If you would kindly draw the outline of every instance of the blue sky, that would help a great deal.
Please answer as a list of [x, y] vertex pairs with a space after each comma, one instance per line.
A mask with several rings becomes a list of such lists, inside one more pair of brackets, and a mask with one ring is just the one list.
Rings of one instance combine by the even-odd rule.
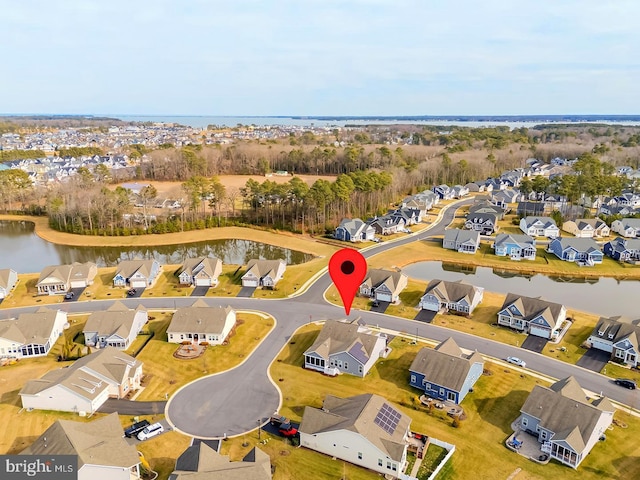
[[415, 115], [540, 114], [640, 114], [640, 28], [640, 3], [636, 0], [545, 0], [509, 2], [505, 0], [188, 0], [79, 0], [3, 1], [0, 17], [0, 45], [2, 72], [0, 76], [0, 113], [233, 115]]

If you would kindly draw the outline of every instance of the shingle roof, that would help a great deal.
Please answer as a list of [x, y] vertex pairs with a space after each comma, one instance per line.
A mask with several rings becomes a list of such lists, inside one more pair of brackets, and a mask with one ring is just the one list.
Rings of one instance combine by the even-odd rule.
[[5, 338], [13, 342], [23, 344], [34, 344], [45, 345], [52, 333], [58, 311], [42, 307], [37, 312], [31, 313], [23, 313], [19, 315], [18, 319], [4, 320], [0, 320], [0, 337]]
[[593, 330], [591, 335], [609, 340], [614, 344], [626, 338], [637, 349], [639, 348], [640, 338], [640, 319], [631, 321], [628, 317], [619, 316], [613, 317], [601, 317]]
[[123, 430], [116, 412], [88, 423], [65, 420], [58, 420], [50, 427], [29, 447], [19, 454], [24, 455], [78, 455], [78, 469], [86, 464], [91, 465], [111, 466], [124, 468], [128, 468], [141, 463], [135, 446], [128, 444], [123, 437]]
[[381, 269], [368, 269], [367, 274], [363, 282], [363, 285], [367, 285], [371, 290], [375, 289], [384, 284], [394, 295], [398, 294], [406, 287], [407, 281], [407, 276], [401, 272]]
[[582, 252], [589, 253], [597, 251], [601, 251], [599, 245], [591, 238], [583, 238], [563, 237], [552, 240], [555, 242], [559, 242], [562, 251], [563, 251], [569, 248], [572, 248], [578, 252]]
[[479, 244], [480, 239], [480, 235], [478, 231], [467, 230], [457, 229], [450, 229], [445, 231], [444, 240], [453, 242], [458, 243], [465, 243], [469, 242]]
[[186, 259], [177, 273], [179, 275], [186, 272], [189, 276], [193, 276], [193, 270], [197, 267], [202, 264], [203, 267], [201, 271], [207, 274], [209, 277], [214, 278], [218, 276], [222, 267], [222, 262], [219, 258], [203, 257], [199, 257], [197, 258], [188, 258]]
[[584, 392], [574, 377], [567, 377], [548, 387], [536, 385], [520, 411], [540, 420], [540, 426], [556, 434], [552, 441], [565, 440], [578, 454], [584, 450], [603, 412], [614, 412], [609, 409], [611, 404], [601, 400], [592, 404], [588, 403]]
[[[9, 283], [9, 279], [13, 272], [13, 276], [17, 275], [16, 272], [11, 269], [0, 269], [0, 287], [4, 288], [6, 289], [10, 287]], [[15, 277], [17, 280], [17, 276]]]
[[230, 306], [225, 307], [219, 306], [210, 307], [200, 299], [190, 307], [186, 307], [178, 308], [174, 314], [167, 330], [168, 333], [180, 332], [203, 333], [222, 333], [227, 319], [230, 313], [234, 311]]
[[449, 338], [438, 345], [435, 349], [427, 348], [423, 348], [419, 351], [411, 365], [409, 371], [424, 374], [426, 382], [427, 381], [454, 391], [460, 392], [472, 366], [476, 363], [484, 364], [482, 357], [476, 351], [468, 356], [464, 354], [453, 339]]
[[509, 293], [505, 299], [500, 311], [505, 310], [513, 304], [521, 314], [524, 320], [529, 321], [541, 314], [547, 323], [553, 328], [558, 326], [563, 305], [547, 301], [540, 297], [536, 298], [528, 297], [512, 293]]
[[228, 456], [221, 455], [203, 442], [197, 445], [192, 445], [179, 456], [176, 462], [176, 468], [169, 478], [173, 480], [263, 480], [272, 479], [270, 456], [255, 446], [240, 462], [231, 462]]
[[118, 264], [115, 276], [119, 275], [126, 279], [131, 278], [135, 273], [140, 272], [145, 278], [149, 278], [151, 274], [152, 268], [155, 261], [156, 260], [151, 259], [147, 260], [126, 260], [122, 261]]
[[305, 353], [316, 353], [326, 360], [332, 355], [344, 352], [349, 352], [359, 361], [364, 364], [368, 361], [372, 354], [379, 337], [373, 334], [360, 331], [358, 324], [334, 320], [327, 320], [318, 336], [313, 344], [309, 347]]
[[495, 246], [501, 245], [504, 243], [513, 243], [518, 245], [521, 247], [535, 247], [536, 243], [535, 239], [528, 235], [524, 234], [509, 234], [503, 233], [497, 235], [495, 239]]
[[76, 262], [66, 265], [55, 265], [45, 267], [41, 272], [36, 285], [62, 282], [63, 283], [67, 283], [75, 279], [85, 279], [91, 282], [97, 273], [97, 267], [95, 263], [91, 262], [81, 263]]
[[483, 288], [468, 284], [460, 280], [455, 282], [433, 279], [428, 285], [423, 295], [432, 294], [439, 298], [442, 302], [458, 302], [465, 299], [469, 305], [472, 305], [476, 296], [480, 294], [483, 290]]
[[251, 259], [247, 265], [247, 270], [243, 276], [252, 273], [258, 278], [262, 278], [268, 275], [275, 278], [279, 272], [283, 271], [286, 266], [286, 262], [283, 260], [265, 260]]
[[86, 322], [83, 332], [96, 332], [101, 336], [106, 336], [117, 335], [123, 338], [127, 338], [131, 331], [135, 317], [138, 311], [145, 309], [141, 306], [136, 309], [130, 309], [120, 302], [115, 302], [111, 307], [106, 310], [93, 312], [89, 317]]
[[557, 227], [556, 223], [551, 217], [541, 216], [526, 216], [525, 219], [525, 223], [527, 227], [529, 227], [538, 222], [542, 223], [543, 227], [546, 228], [553, 227]]
[[[412, 420], [396, 406], [382, 397], [374, 394], [364, 394], [344, 399], [327, 394], [323, 403], [323, 409], [306, 406], [304, 412], [299, 431], [306, 434], [315, 434], [343, 430], [348, 430], [358, 433], [395, 461], [400, 461], [406, 445], [404, 437], [410, 426]], [[375, 422], [376, 417], [385, 403], [401, 414], [397, 425], [391, 434]]]

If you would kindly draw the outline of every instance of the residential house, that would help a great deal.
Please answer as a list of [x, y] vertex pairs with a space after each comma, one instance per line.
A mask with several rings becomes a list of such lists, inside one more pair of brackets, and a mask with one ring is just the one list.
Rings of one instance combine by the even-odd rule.
[[18, 281], [18, 277], [17, 272], [11, 269], [0, 269], [0, 299], [5, 298], [15, 287]]
[[405, 224], [405, 219], [400, 216], [384, 215], [384, 216], [368, 219], [366, 223], [371, 226], [377, 235], [391, 235], [404, 230]]
[[197, 299], [192, 306], [178, 308], [173, 315], [171, 322], [167, 329], [168, 343], [182, 343], [189, 342], [195, 344], [205, 343], [212, 345], [219, 345], [224, 343], [236, 324], [236, 311], [229, 306], [225, 308], [221, 306], [210, 306], [202, 299]]
[[501, 179], [492, 178], [488, 178], [485, 182], [485, 187], [486, 191], [490, 192], [491, 191], [497, 191], [506, 189], [509, 185], [508, 182], [505, 181]]
[[470, 193], [469, 189], [465, 186], [460, 185], [456, 185], [452, 187], [453, 193], [453, 198], [458, 198], [456, 199], [462, 198], [466, 196]]
[[497, 256], [509, 256], [511, 260], [519, 260], [523, 259], [530, 260], [535, 260], [537, 251], [536, 246], [536, 240], [532, 237], [528, 235], [508, 234], [498, 234], [496, 237], [493, 245], [494, 251]]
[[191, 258], [186, 259], [180, 269], [176, 272], [179, 279], [179, 283], [183, 285], [203, 286], [210, 287], [218, 285], [218, 276], [222, 273], [222, 262], [219, 258], [203, 257]]
[[[141, 479], [140, 468], [141, 459], [135, 445], [129, 444], [123, 436], [123, 430], [117, 413], [112, 413], [106, 416], [87, 422], [81, 422], [66, 420], [57, 420], [27, 448], [18, 454], [31, 456], [68, 455], [77, 456], [77, 465], [73, 466], [77, 480], [98, 480], [102, 479], [117, 480], [137, 480]], [[54, 473], [50, 476], [62, 475]]]
[[113, 281], [114, 286], [137, 288], [145, 288], [153, 285], [159, 275], [161, 268], [159, 262], [153, 259], [147, 260], [128, 260], [122, 261], [118, 264]]
[[454, 193], [452, 189], [447, 185], [445, 184], [441, 184], [443, 185], [438, 185], [433, 187], [433, 192], [442, 200], [449, 200], [454, 198]]
[[630, 191], [624, 191], [621, 195], [614, 197], [615, 203], [619, 206], [636, 207], [640, 207], [640, 195]]
[[420, 194], [409, 197], [405, 198], [401, 203], [402, 208], [407, 208], [418, 211], [420, 218], [426, 217], [428, 211], [433, 208], [433, 199]]
[[85, 345], [92, 347], [103, 348], [110, 346], [122, 350], [126, 350], [134, 341], [148, 320], [148, 314], [145, 308], [141, 304], [135, 309], [130, 309], [120, 302], [116, 302], [106, 310], [96, 311], [89, 316], [83, 329]]
[[403, 220], [406, 226], [418, 224], [422, 222], [423, 213], [419, 208], [403, 207], [395, 210], [390, 211], [389, 214], [393, 217], [397, 217]]
[[385, 353], [387, 339], [385, 334], [371, 332], [366, 327], [353, 323], [349, 323], [345, 321], [327, 320], [315, 341], [304, 353], [304, 368], [319, 371], [326, 374], [333, 375], [345, 373], [360, 377], [364, 377], [379, 358]]
[[381, 269], [369, 269], [365, 278], [359, 289], [360, 295], [370, 297], [378, 301], [395, 303], [399, 303], [399, 295], [406, 286], [408, 279], [406, 275], [400, 272]]
[[533, 237], [542, 237], [555, 238], [559, 236], [559, 230], [554, 220], [549, 217], [542, 217], [528, 216], [520, 220], [520, 228], [524, 233]]
[[563, 223], [562, 228], [566, 232], [570, 233], [576, 237], [583, 238], [593, 238], [608, 237], [610, 233], [610, 229], [604, 221], [598, 218], [594, 219], [577, 219], [573, 221], [567, 221]]
[[548, 205], [543, 202], [520, 201], [517, 206], [516, 212], [519, 217], [524, 217], [532, 215], [537, 215], [542, 216], [551, 214], [552, 210], [549, 205]]
[[510, 204], [518, 202], [521, 195], [519, 191], [511, 189], [502, 190], [492, 195], [492, 203], [506, 210]]
[[626, 239], [622, 237], [616, 237], [616, 239], [605, 244], [603, 248], [604, 253], [615, 260], [627, 262], [640, 262], [640, 238], [632, 238]]
[[466, 218], [465, 223], [465, 229], [476, 231], [483, 235], [490, 235], [496, 232], [498, 228], [498, 220], [496, 215], [492, 213], [483, 213], [478, 212], [474, 213], [469, 213]]
[[556, 339], [566, 319], [566, 306], [544, 300], [541, 297], [535, 298], [509, 293], [506, 298], [498, 314], [498, 324], [529, 333], [529, 334], [548, 339]]
[[360, 466], [397, 479], [403, 472], [406, 461], [411, 419], [396, 406], [382, 397], [374, 394], [363, 394], [347, 398], [341, 398], [331, 395], [325, 397], [322, 408], [305, 407], [299, 430], [301, 446]]
[[280, 281], [286, 269], [286, 262], [283, 260], [265, 260], [253, 259], [248, 262], [246, 271], [241, 278], [243, 287], [257, 287], [274, 288], [276, 284]]
[[35, 313], [20, 313], [17, 319], [0, 320], [0, 357], [9, 357], [21, 359], [47, 355], [63, 332], [64, 327], [67, 323], [67, 313], [60, 310], [52, 310], [41, 306]]
[[612, 361], [623, 363], [631, 367], [638, 367], [640, 364], [640, 350], [639, 346], [640, 336], [640, 320], [631, 320], [625, 317], [619, 316], [614, 317], [601, 317], [587, 341], [590, 347], [610, 353]]
[[335, 230], [334, 237], [339, 240], [346, 241], [355, 242], [372, 241], [375, 235], [375, 228], [358, 218], [350, 219], [344, 218]]
[[49, 371], [39, 379], [28, 380], [20, 392], [21, 399], [23, 408], [32, 409], [64, 411], [91, 414], [97, 411], [108, 398], [124, 398], [128, 393], [140, 389], [143, 363], [113, 347], [106, 347], [95, 352], [80, 358], [71, 365], [67, 367]]
[[461, 253], [475, 254], [480, 244], [480, 232], [475, 231], [456, 229], [450, 229], [445, 231], [445, 235], [443, 241], [443, 248], [448, 249], [455, 250]]
[[465, 185], [466, 190], [467, 189], [469, 193], [479, 193], [484, 191], [484, 183], [480, 184], [480, 185], [476, 182], [471, 182], [466, 184]]
[[567, 377], [556, 382], [549, 387], [536, 385], [520, 410], [521, 414], [517, 422], [520, 429], [537, 436], [539, 442], [544, 446], [540, 448], [554, 460], [576, 469], [595, 445], [596, 445], [612, 423], [615, 409], [607, 397], [600, 397], [589, 403], [586, 394], [574, 377]]
[[503, 220], [505, 213], [505, 209], [499, 206], [492, 203], [488, 200], [484, 200], [474, 204], [469, 209], [469, 214], [476, 213], [487, 213], [494, 214], [498, 220]]
[[69, 265], [61, 265], [49, 266], [43, 269], [37, 282], [36, 287], [39, 295], [56, 294], [63, 294], [73, 288], [83, 288], [93, 284], [94, 279], [97, 274], [97, 267], [95, 263], [87, 262], [82, 264], [77, 262]]
[[423, 348], [418, 352], [409, 369], [410, 375], [410, 385], [423, 391], [430, 397], [459, 404], [472, 389], [474, 385], [483, 373], [484, 361], [482, 357], [477, 351], [469, 354], [464, 354], [452, 337], [442, 342], [434, 348]]
[[591, 266], [602, 263], [603, 259], [603, 254], [598, 244], [591, 238], [583, 238], [563, 237], [553, 239], [548, 246], [548, 251], [553, 253], [559, 258], [566, 261], [575, 262], [581, 265]]
[[640, 218], [625, 218], [613, 221], [611, 226], [611, 230], [625, 237], [630, 238], [640, 237]]
[[176, 460], [175, 470], [169, 476], [169, 480], [272, 480], [272, 469], [270, 456], [255, 446], [247, 453], [241, 461], [230, 461], [228, 456], [220, 454], [204, 442], [199, 442], [188, 447]]
[[441, 311], [458, 313], [467, 315], [471, 315], [473, 311], [483, 299], [484, 288], [468, 284], [462, 281], [452, 282], [437, 279], [433, 279], [428, 285], [418, 305], [420, 309], [437, 312]]

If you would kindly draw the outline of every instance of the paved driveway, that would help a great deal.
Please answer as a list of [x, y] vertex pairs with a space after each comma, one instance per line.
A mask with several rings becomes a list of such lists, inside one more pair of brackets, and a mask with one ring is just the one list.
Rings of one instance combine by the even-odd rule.
[[[130, 298], [140, 298], [145, 289], [146, 288], [140, 288], [136, 287], [138, 288], [129, 288], [127, 291], [127, 297]], [[135, 292], [134, 294], [130, 294], [128, 293], [132, 291], [135, 290]]]
[[64, 298], [63, 301], [66, 302], [72, 302], [76, 301], [81, 298], [81, 296], [84, 291], [86, 287], [79, 287], [77, 288], [72, 288], [68, 291], [72, 293], [73, 293], [73, 297], [70, 299]]
[[370, 310], [370, 311], [378, 313], [385, 313], [390, 304], [390, 302], [384, 302], [380, 301], [382, 302], [378, 302], [378, 306], [372, 306]]
[[163, 413], [167, 403], [166, 401], [146, 402], [142, 402], [119, 399], [109, 399], [97, 410], [102, 413], [111, 413], [116, 412], [125, 415], [140, 415], [161, 414]]
[[210, 287], [206, 286], [196, 286], [192, 292], [190, 296], [195, 297], [202, 296], [206, 296], [207, 293]]
[[242, 287], [240, 291], [237, 296], [237, 297], [248, 298], [252, 297], [256, 289], [256, 287]]
[[541, 353], [544, 348], [548, 342], [548, 340], [538, 336], [534, 335], [528, 335], [524, 342], [522, 344], [522, 348], [539, 353]]
[[418, 313], [415, 318], [413, 319], [418, 321], [427, 323], [431, 323], [435, 317], [437, 313], [432, 311], [421, 309]]
[[594, 348], [589, 348], [585, 353], [575, 364], [587, 369], [595, 372], [599, 372], [605, 367], [608, 362], [610, 358], [611, 354]]

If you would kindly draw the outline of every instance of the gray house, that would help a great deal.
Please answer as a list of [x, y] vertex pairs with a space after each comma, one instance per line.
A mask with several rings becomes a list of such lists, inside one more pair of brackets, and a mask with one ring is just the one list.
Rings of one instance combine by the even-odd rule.
[[506, 298], [498, 314], [498, 324], [548, 339], [553, 339], [557, 337], [566, 318], [566, 306], [544, 300], [540, 297], [536, 298], [522, 296], [517, 294], [509, 293]]
[[16, 285], [18, 280], [17, 272], [11, 269], [0, 269], [0, 299], [5, 298], [13, 289]]
[[286, 269], [286, 262], [283, 260], [263, 260], [251, 259], [247, 265], [247, 270], [241, 278], [243, 287], [260, 287], [273, 288], [283, 276]]
[[460, 281], [452, 282], [435, 279], [430, 282], [425, 291], [419, 303], [419, 308], [426, 310], [437, 312], [441, 311], [446, 312], [451, 311], [467, 315], [470, 315], [478, 304], [482, 301], [484, 288], [475, 286]]
[[203, 257], [186, 259], [177, 273], [179, 279], [179, 283], [183, 285], [204, 286], [210, 287], [218, 285], [218, 278], [222, 271], [222, 262], [219, 258]]
[[367, 296], [379, 301], [394, 303], [399, 302], [399, 295], [407, 285], [408, 277], [404, 274], [397, 271], [390, 271], [382, 269], [369, 269], [365, 278], [359, 289], [360, 295]]
[[484, 360], [478, 352], [474, 352], [468, 355], [464, 354], [453, 339], [449, 338], [434, 348], [423, 348], [419, 351], [410, 368], [410, 385], [423, 391], [430, 397], [450, 401], [459, 404], [471, 390], [473, 386], [483, 373]]
[[547, 387], [536, 385], [520, 410], [521, 414], [517, 421], [520, 430], [536, 436], [542, 445], [540, 453], [547, 453], [552, 459], [576, 469], [612, 423], [615, 408], [606, 397], [600, 397], [592, 402], [588, 401], [584, 391], [574, 377], [567, 377]]
[[637, 367], [640, 363], [640, 350], [639, 346], [640, 338], [640, 319], [633, 321], [625, 317], [619, 316], [615, 317], [601, 317], [587, 341], [590, 347], [610, 353], [612, 361], [623, 363], [632, 367]]
[[85, 340], [85, 345], [100, 348], [111, 346], [120, 350], [126, 350], [133, 342], [148, 320], [148, 315], [146, 310], [141, 304], [135, 309], [130, 309], [120, 302], [116, 302], [106, 310], [98, 311], [92, 313], [87, 320], [83, 332]]
[[466, 218], [465, 223], [465, 229], [476, 231], [483, 235], [492, 235], [498, 228], [498, 220], [496, 215], [492, 213], [486, 213], [477, 212], [473, 213], [469, 213]]
[[128, 286], [132, 288], [144, 288], [153, 285], [160, 273], [161, 267], [158, 261], [153, 259], [147, 260], [124, 260], [119, 263], [113, 280], [114, 286]]
[[340, 373], [345, 373], [360, 377], [364, 377], [375, 363], [385, 352], [387, 339], [385, 334], [375, 333], [355, 323], [348, 323], [344, 321], [327, 320], [313, 345], [304, 354], [304, 368], [318, 371], [330, 375], [336, 375]]
[[473, 231], [456, 229], [445, 230], [445, 235], [443, 241], [443, 248], [448, 249], [455, 250], [461, 253], [475, 254], [480, 245], [480, 233], [477, 231]]

